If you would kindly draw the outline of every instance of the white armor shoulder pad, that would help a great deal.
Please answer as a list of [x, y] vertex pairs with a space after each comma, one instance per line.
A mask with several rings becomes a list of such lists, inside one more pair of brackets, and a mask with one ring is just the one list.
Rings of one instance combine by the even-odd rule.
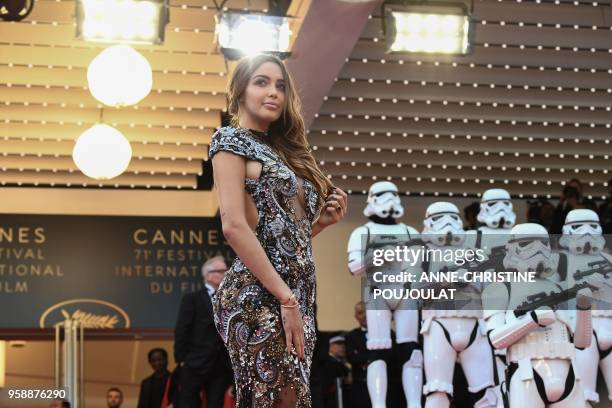
[[362, 244], [368, 234], [372, 234], [372, 231], [368, 231], [368, 224], [357, 227], [351, 234], [348, 243], [348, 252], [350, 253], [354, 251], [362, 252]]

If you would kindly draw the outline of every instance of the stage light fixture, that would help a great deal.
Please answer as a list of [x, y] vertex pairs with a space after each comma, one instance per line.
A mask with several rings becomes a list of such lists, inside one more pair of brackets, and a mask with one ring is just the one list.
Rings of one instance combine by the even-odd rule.
[[252, 55], [261, 53], [272, 54], [284, 59], [290, 56], [289, 47], [291, 32], [289, 26], [289, 17], [252, 14], [229, 12], [225, 12], [216, 16], [216, 28], [215, 32], [220, 50], [228, 60], [236, 60], [248, 55]]
[[32, 12], [34, 5], [34, 0], [0, 0], [0, 19], [7, 21], [21, 21], [27, 17]]
[[81, 40], [99, 42], [150, 44], [161, 44], [164, 40], [165, 28], [169, 20], [169, 9], [168, 0], [77, 0], [76, 5], [77, 38]]
[[467, 54], [470, 50], [471, 27], [470, 20], [470, 7], [465, 3], [453, 3], [430, 1], [423, 3], [399, 2], [388, 2], [383, 5], [384, 13], [384, 28], [388, 53], [408, 53]]

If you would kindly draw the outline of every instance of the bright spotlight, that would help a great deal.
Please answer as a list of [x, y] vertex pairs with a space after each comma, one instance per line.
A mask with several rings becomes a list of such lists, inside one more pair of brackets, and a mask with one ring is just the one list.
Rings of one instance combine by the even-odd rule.
[[454, 5], [447, 3], [443, 5], [437, 5], [433, 3], [408, 5], [392, 4], [384, 4], [387, 52], [392, 53], [403, 53], [408, 52], [419, 53], [464, 54], [468, 53], [470, 49], [470, 22], [468, 9], [464, 4], [458, 3]]
[[285, 17], [236, 13], [224, 13], [217, 17], [216, 34], [218, 43], [221, 51], [228, 60], [238, 59], [246, 55], [265, 53], [275, 54], [281, 58], [287, 58], [290, 54], [289, 49], [291, 32], [289, 28], [289, 19]]
[[146, 44], [161, 44], [164, 40], [165, 27], [169, 20], [168, 0], [77, 0], [76, 12], [77, 28], [77, 38], [85, 41]]

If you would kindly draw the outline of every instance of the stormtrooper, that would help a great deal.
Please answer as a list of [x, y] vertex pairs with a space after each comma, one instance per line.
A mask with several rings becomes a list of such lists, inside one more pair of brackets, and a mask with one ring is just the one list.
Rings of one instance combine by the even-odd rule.
[[[385, 357], [389, 355], [392, 346], [391, 333], [391, 320], [395, 320], [396, 339], [402, 360], [402, 383], [407, 402], [409, 408], [420, 408], [422, 387], [422, 353], [418, 348], [418, 312], [415, 301], [408, 300], [391, 300], [373, 299], [371, 295], [372, 285], [365, 285], [363, 297], [366, 304], [367, 336], [367, 347], [370, 354], [367, 372], [367, 385], [373, 408], [384, 408], [386, 404], [387, 382], [387, 370]], [[381, 271], [380, 267], [375, 267], [372, 262], [372, 253], [378, 249], [400, 246], [418, 237], [418, 230], [397, 221], [404, 213], [397, 187], [391, 182], [384, 181], [375, 183], [370, 187], [364, 214], [369, 219], [367, 223], [355, 229], [351, 234], [348, 245], [348, 268], [353, 275], [365, 275], [370, 281], [374, 270]], [[396, 272], [397, 263], [390, 263], [385, 266], [390, 270], [381, 272], [391, 274]], [[403, 289], [403, 283], [386, 284], [387, 288], [395, 286]]]
[[480, 206], [480, 210], [477, 216], [477, 220], [484, 225], [477, 229], [476, 247], [486, 249], [488, 254], [491, 254], [491, 249], [505, 246], [511, 229], [515, 225], [516, 219], [516, 214], [514, 213], [510, 195], [505, 189], [487, 189], [482, 196]]
[[524, 282], [517, 279], [488, 285], [483, 293], [484, 315], [487, 325], [489, 340], [495, 348], [507, 349], [508, 369], [506, 374], [510, 408], [534, 407], [577, 408], [586, 407], [581, 382], [575, 368], [575, 348], [588, 348], [591, 337], [591, 323], [590, 298], [593, 294], [588, 287], [573, 291], [576, 301], [576, 320], [572, 344], [571, 326], [567, 311], [557, 307], [569, 297], [566, 290], [564, 296], [556, 275], [558, 258], [552, 253], [548, 233], [540, 224], [517, 224], [511, 231], [510, 238], [506, 246], [507, 253], [503, 261], [505, 270], [520, 273], [533, 272], [536, 277], [534, 281]]
[[[484, 249], [494, 265], [492, 269], [499, 271], [503, 271], [503, 258], [505, 254], [505, 246], [509, 238], [511, 229], [515, 225], [516, 219], [510, 195], [505, 189], [494, 188], [485, 191], [481, 197], [480, 210], [477, 216], [477, 220], [484, 225], [480, 226], [476, 232], [475, 243], [475, 247]], [[498, 384], [497, 389], [498, 397], [501, 403], [501, 393], [500, 384], [505, 383], [506, 353], [504, 349], [494, 349], [496, 366], [495, 369], [495, 382]]]
[[[487, 340], [482, 313], [481, 295], [482, 285], [477, 282], [459, 286], [455, 283], [450, 283], [456, 290], [453, 301], [445, 303], [424, 302], [422, 306], [422, 326], [425, 375], [427, 380], [423, 392], [426, 396], [426, 408], [450, 407], [450, 398], [453, 394], [453, 375], [456, 361], [459, 359], [467, 380], [469, 392], [477, 394], [475, 408], [496, 407], [498, 399], [494, 386], [493, 352]], [[435, 254], [458, 253], [466, 248], [466, 236], [458, 208], [454, 204], [446, 202], [436, 202], [427, 207], [421, 239], [425, 242], [429, 256], [419, 267], [424, 275], [457, 267], [456, 262], [450, 262]]]
[[[612, 400], [612, 357], [610, 353], [612, 349], [612, 281], [612, 256], [603, 252], [605, 242], [598, 216], [594, 211], [586, 209], [574, 209], [567, 214], [559, 243], [562, 249], [560, 253], [559, 272], [561, 281], [566, 282], [568, 287], [584, 281], [588, 282], [597, 289], [594, 293], [592, 316], [593, 332], [590, 346], [583, 350], [577, 350], [576, 357], [576, 369], [583, 385], [586, 400], [594, 404], [599, 402], [599, 396], [596, 390], [596, 385], [598, 366], [600, 367], [609, 393], [608, 399]], [[572, 325], [575, 326], [576, 315], [572, 313]], [[609, 271], [607, 277], [601, 273], [605, 270]]]

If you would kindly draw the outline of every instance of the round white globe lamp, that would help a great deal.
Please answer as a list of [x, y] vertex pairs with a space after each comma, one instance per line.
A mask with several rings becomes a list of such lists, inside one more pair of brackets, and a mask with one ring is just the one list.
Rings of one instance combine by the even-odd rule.
[[126, 170], [130, 162], [132, 154], [132, 150], [129, 142], [121, 132], [114, 128], [105, 124], [97, 124], [82, 133], [76, 141], [73, 151], [73, 159], [77, 167], [87, 176], [93, 179], [100, 180], [104, 180], [111, 179], [120, 175]]
[[132, 105], [137, 103], [148, 95], [152, 87], [152, 70], [150, 64], [144, 56], [130, 46], [122, 44], [109, 47], [96, 56], [88, 67], [87, 76], [89, 89], [94, 98], [106, 105], [114, 107]]

